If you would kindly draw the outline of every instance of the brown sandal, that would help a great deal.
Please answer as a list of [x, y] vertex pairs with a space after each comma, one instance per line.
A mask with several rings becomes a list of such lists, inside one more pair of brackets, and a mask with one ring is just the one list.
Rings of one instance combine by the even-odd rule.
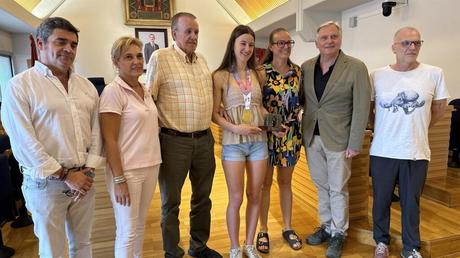
[[287, 230], [282, 232], [283, 237], [288, 243], [290, 247], [294, 250], [300, 250], [302, 247], [302, 242], [299, 237], [295, 232], [294, 230]]

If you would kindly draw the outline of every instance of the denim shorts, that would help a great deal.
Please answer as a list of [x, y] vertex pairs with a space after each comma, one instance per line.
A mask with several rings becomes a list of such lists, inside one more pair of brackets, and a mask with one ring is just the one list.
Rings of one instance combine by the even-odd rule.
[[231, 161], [241, 161], [252, 160], [254, 161], [259, 160], [263, 160], [268, 158], [268, 152], [267, 141], [261, 142], [250, 142], [238, 144], [231, 144], [222, 146], [222, 160]]

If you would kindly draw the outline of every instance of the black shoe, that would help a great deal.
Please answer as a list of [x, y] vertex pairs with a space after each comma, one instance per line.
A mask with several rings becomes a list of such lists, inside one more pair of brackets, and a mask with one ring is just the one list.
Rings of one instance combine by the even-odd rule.
[[336, 233], [334, 236], [333, 235], [329, 241], [329, 244], [327, 249], [326, 256], [328, 258], [340, 258], [341, 256], [343, 246], [345, 239], [344, 235], [339, 233]]
[[0, 257], [3, 258], [8, 258], [12, 257], [15, 253], [15, 250], [12, 248], [5, 246], [4, 246], [0, 248]]
[[12, 222], [10, 226], [13, 228], [20, 228], [28, 226], [33, 224], [32, 218], [28, 215], [26, 216], [21, 216], [17, 218], [17, 219]]
[[222, 258], [222, 255], [221, 255], [217, 252], [215, 250], [208, 248], [210, 247], [204, 247], [206, 248], [201, 251], [194, 251], [191, 249], [188, 250], [188, 252], [189, 256], [199, 258]]
[[391, 202], [399, 202], [400, 200], [399, 196], [394, 193], [392, 193]]
[[331, 237], [330, 232], [329, 234], [326, 230], [326, 228], [323, 224], [321, 227], [317, 228], [313, 234], [307, 237], [306, 242], [310, 245], [318, 245], [323, 243], [324, 242], [328, 241]]
[[449, 161], [448, 163], [448, 167], [455, 168], [460, 168], [460, 162], [456, 161]]

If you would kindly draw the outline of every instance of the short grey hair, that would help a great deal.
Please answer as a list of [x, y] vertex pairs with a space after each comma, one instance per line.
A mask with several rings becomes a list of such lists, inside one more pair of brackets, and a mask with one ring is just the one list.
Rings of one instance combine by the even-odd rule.
[[178, 28], [177, 27], [178, 21], [180, 17], [188, 17], [194, 19], [196, 19], [196, 16], [190, 13], [186, 12], [180, 12], [176, 14], [172, 17], [171, 24], [171, 30], [174, 31]]
[[78, 41], [78, 36], [79, 30], [67, 20], [61, 17], [51, 17], [46, 19], [38, 26], [36, 33], [36, 39], [40, 38], [42, 41], [46, 43], [49, 36], [53, 33], [54, 29], [60, 29], [75, 33], [76, 36]]
[[406, 30], [416, 31], [420, 36], [421, 38], [421, 33], [414, 27], [408, 26], [404, 26], [406, 27], [403, 27], [397, 30], [394, 35], [393, 40], [394, 41], [395, 41], [398, 35], [401, 31]]
[[334, 21], [330, 20], [332, 21], [328, 21], [318, 26], [316, 33], [317, 31], [317, 37], [318, 35], [320, 30], [325, 27], [332, 25], [333, 25], [338, 29], [340, 36], [342, 33], [342, 31], [341, 27], [338, 22]]

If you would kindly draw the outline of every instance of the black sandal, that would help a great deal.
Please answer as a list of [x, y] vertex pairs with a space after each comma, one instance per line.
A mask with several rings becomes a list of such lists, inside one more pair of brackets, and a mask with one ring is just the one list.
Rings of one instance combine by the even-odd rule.
[[[269, 253], [270, 244], [269, 243], [269, 236], [267, 232], [259, 232], [257, 235], [256, 247], [258, 251], [262, 253], [267, 254]], [[261, 249], [261, 247], [266, 247], [266, 249]], [[264, 237], [266, 240], [267, 241], [262, 240]]]
[[300, 250], [302, 247], [302, 242], [299, 237], [295, 232], [294, 230], [287, 230], [282, 232], [283, 237], [288, 243], [290, 247], [294, 250]]

